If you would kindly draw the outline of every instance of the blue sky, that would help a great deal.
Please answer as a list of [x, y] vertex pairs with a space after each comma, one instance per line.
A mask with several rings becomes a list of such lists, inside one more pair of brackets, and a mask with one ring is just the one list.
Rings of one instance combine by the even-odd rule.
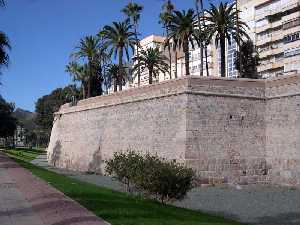
[[[7, 100], [11, 102], [15, 102], [16, 106], [27, 110], [34, 111], [36, 100], [40, 97], [49, 93], [56, 88], [65, 86], [71, 82], [70, 76], [64, 72], [65, 66], [69, 60], [69, 56], [81, 38], [87, 35], [96, 34], [100, 28], [114, 21], [124, 20], [124, 16], [120, 13], [120, 9], [130, 1], [127, 0], [7, 0], [7, 7], [0, 10], [0, 30], [5, 32], [8, 36], [10, 40], [12, 48], [10, 54], [10, 63], [9, 68], [3, 70], [3, 74], [0, 79], [3, 84], [0, 88], [0, 94]], [[140, 32], [142, 37], [152, 34], [162, 34], [162, 29], [158, 22], [158, 15], [164, 0], [135, 0], [139, 3], [144, 5], [144, 11], [141, 18]], [[178, 9], [186, 9], [194, 6], [194, 0], [172, 0]]]

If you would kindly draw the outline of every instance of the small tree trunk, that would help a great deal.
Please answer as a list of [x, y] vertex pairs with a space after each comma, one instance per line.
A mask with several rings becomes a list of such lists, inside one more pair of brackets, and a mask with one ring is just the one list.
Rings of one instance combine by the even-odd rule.
[[[139, 65], [140, 65], [139, 54], [139, 42], [137, 34], [137, 24], [135, 24], [135, 35], [136, 43], [137, 51], [138, 65]], [[138, 67], [138, 86], [140, 86], [141, 78], [141, 71], [140, 66], [139, 66]]]
[[91, 96], [91, 86], [92, 72], [92, 67], [91, 62], [92, 62], [91, 58], [88, 59], [89, 63], [88, 61], [89, 68], [89, 72], [88, 83], [87, 98], [90, 98]]
[[91, 94], [91, 76], [89, 76], [88, 81], [88, 89], [87, 98], [90, 98]]
[[[172, 60], [171, 49], [170, 44], [169, 42], [168, 48], [169, 62], [169, 78], [172, 79]], [[166, 30], [167, 38], [169, 38], [169, 31], [167, 27]]]
[[82, 82], [81, 86], [82, 90], [82, 95], [84, 96], [82, 96], [84, 100], [86, 98], [85, 87], [85, 86]]
[[149, 70], [149, 84], [152, 84], [153, 82], [153, 72], [152, 68], [147, 69]]
[[206, 67], [206, 74], [208, 78], [209, 74], [208, 60], [207, 47], [205, 43], [205, 59], [206, 63], [205, 61]]
[[[204, 42], [204, 47], [205, 59], [206, 71], [206, 75], [209, 76], [208, 60], [207, 44], [205, 43]], [[205, 22], [204, 13], [203, 0], [200, 0], [200, 6], [202, 14], [202, 21], [204, 29], [205, 29]]]
[[183, 43], [183, 49], [185, 57], [185, 68], [186, 76], [189, 76], [190, 75], [189, 66], [189, 46], [188, 39], [186, 39]]
[[225, 50], [226, 52], [225, 47], [226, 49], [225, 39], [224, 35], [221, 35], [220, 40], [221, 60], [221, 77], [226, 77], [226, 59]]
[[[202, 40], [198, 40], [200, 41], [200, 76], [203, 76], [203, 45]], [[202, 27], [200, 21], [200, 15], [198, 3], [199, 0], [195, 0], [196, 9], [197, 15], [198, 28], [201, 33], [202, 31]]]
[[118, 77], [119, 87], [119, 91], [122, 91], [122, 87], [123, 75], [123, 60], [122, 62], [123, 58], [123, 49], [121, 48], [119, 48], [119, 69], [118, 73], [119, 71]]
[[179, 77], [178, 76], [177, 63], [177, 49], [175, 49], [175, 78]]
[[114, 92], [117, 92], [117, 88], [118, 78], [116, 76], [114, 79]]

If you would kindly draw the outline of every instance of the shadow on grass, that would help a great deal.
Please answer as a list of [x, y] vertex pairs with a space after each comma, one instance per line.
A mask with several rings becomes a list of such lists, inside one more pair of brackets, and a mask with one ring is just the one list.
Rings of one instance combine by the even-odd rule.
[[[238, 225], [239, 223], [224, 219], [220, 217], [211, 216], [207, 214], [191, 210], [168, 205], [162, 205], [161, 203], [151, 200], [130, 196], [125, 193], [116, 192], [109, 189], [103, 188], [87, 183], [82, 182], [35, 166], [29, 163], [16, 159], [19, 164], [29, 170], [35, 175], [43, 179], [62, 192], [102, 218], [114, 225], [179, 225], [215, 225], [219, 224], [226, 225]], [[49, 196], [50, 198], [55, 196]]]

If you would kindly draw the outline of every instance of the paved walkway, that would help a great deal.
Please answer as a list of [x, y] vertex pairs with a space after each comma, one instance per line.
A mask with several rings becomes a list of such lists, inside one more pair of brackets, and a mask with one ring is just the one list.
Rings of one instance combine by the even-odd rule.
[[28, 171], [22, 168], [17, 164], [2, 153], [0, 151], [0, 225], [109, 225], [107, 223], [90, 212], [76, 202], [67, 197], [63, 194], [50, 186], [45, 182], [34, 176]]
[[[238, 188], [234, 186], [212, 187], [199, 188], [191, 190], [185, 200], [178, 202], [174, 202], [177, 206], [199, 210], [213, 214], [220, 215], [253, 225], [300, 225], [300, 188], [279, 187], [269, 186], [253, 186], [249, 185]], [[115, 190], [124, 191], [124, 188], [117, 182], [107, 177], [76, 172], [72, 172], [51, 167], [47, 164], [46, 156], [40, 156], [32, 162], [40, 166], [45, 167], [56, 172], [67, 175], [79, 180], [110, 188]]]

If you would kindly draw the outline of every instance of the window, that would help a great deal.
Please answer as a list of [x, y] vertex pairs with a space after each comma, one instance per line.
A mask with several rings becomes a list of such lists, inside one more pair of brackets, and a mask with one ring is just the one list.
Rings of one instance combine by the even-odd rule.
[[298, 40], [299, 40], [300, 36], [300, 32], [295, 32], [297, 33], [290, 34], [285, 36], [284, 39], [284, 43], [287, 43], [292, 42]]
[[289, 57], [293, 56], [298, 55], [300, 54], [300, 47], [297, 48], [289, 49], [284, 52], [284, 57]]
[[296, 62], [298, 63], [286, 64], [284, 67], [284, 72], [299, 71], [300, 66], [300, 62]]
[[292, 20], [290, 20], [283, 24], [283, 29], [285, 30], [296, 26], [300, 25], [300, 17], [297, 18]]
[[266, 19], [263, 19], [256, 21], [256, 28], [260, 28], [265, 26], [268, 25], [268, 20]]

